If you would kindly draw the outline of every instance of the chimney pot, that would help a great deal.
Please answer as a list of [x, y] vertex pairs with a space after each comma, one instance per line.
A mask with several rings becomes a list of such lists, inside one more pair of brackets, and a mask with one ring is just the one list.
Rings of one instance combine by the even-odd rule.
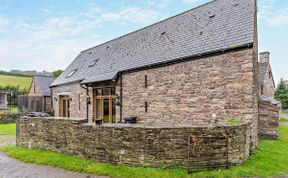
[[260, 55], [260, 63], [269, 63], [270, 61], [270, 53], [266, 51], [267, 52], [261, 52]]

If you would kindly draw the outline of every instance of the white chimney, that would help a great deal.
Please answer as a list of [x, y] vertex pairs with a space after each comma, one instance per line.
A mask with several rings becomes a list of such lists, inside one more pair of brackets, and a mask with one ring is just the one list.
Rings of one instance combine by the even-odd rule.
[[260, 55], [260, 63], [269, 63], [270, 61], [270, 53], [266, 51], [267, 52], [261, 52]]

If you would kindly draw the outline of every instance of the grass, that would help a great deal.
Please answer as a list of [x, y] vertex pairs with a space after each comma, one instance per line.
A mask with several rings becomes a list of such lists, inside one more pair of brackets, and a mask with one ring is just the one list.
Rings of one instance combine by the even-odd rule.
[[149, 177], [158, 178], [166, 177], [164, 178], [175, 177], [247, 177], [261, 177], [278, 176], [288, 174], [288, 131], [288, 127], [282, 126], [280, 128], [280, 140], [276, 141], [260, 141], [258, 150], [255, 155], [251, 156], [243, 165], [233, 167], [228, 170], [217, 170], [209, 172], [205, 172], [192, 174], [188, 174], [187, 170], [178, 168], [179, 169], [150, 168], [138, 167], [134, 167], [123, 165], [114, 166], [107, 163], [99, 163], [81, 158], [82, 157], [68, 155], [37, 149], [28, 150], [29, 149], [12, 146], [1, 147], [0, 149], [10, 156], [21, 160], [25, 162], [48, 165], [78, 172], [82, 172], [100, 175], [107, 175], [113, 177]]
[[9, 86], [16, 86], [14, 87], [20, 86], [20, 90], [24, 90], [28, 91], [30, 87], [32, 81], [32, 77], [15, 76], [4, 75], [0, 75], [0, 86], [4, 87]]
[[19, 113], [19, 109], [18, 106], [12, 105], [7, 107], [11, 108], [10, 109], [10, 112], [14, 114], [18, 114]]
[[0, 124], [0, 137], [5, 136], [15, 136], [16, 134], [16, 124], [14, 123], [12, 124]]
[[231, 120], [226, 120], [227, 123], [240, 123], [240, 121], [235, 119], [229, 119]]
[[288, 120], [284, 118], [280, 118], [279, 122], [281, 122], [279, 123], [288, 122]]

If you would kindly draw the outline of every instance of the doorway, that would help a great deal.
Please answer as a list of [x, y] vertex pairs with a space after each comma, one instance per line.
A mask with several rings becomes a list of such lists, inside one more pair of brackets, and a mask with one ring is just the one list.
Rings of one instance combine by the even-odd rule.
[[69, 119], [70, 115], [70, 101], [68, 96], [61, 96], [60, 99], [60, 107], [59, 107], [60, 109], [59, 113], [60, 117], [68, 117]]
[[116, 99], [115, 88], [111, 87], [106, 87], [108, 88], [98, 88], [94, 89], [93, 94], [94, 92], [94, 106], [93, 110], [94, 114], [94, 122], [97, 120], [102, 120], [103, 123], [116, 123], [116, 108], [115, 101]]

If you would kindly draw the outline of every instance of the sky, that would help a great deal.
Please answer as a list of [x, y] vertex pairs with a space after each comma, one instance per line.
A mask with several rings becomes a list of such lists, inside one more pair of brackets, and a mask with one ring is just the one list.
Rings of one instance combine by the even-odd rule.
[[[112, 1], [104, 0], [5, 0], [0, 0], [0, 70], [7, 70], [18, 69], [23, 70], [52, 71], [58, 69], [65, 69], [81, 51], [151, 24], [193, 8], [210, 1], [208, 0], [114, 0]], [[271, 63], [275, 81], [277, 84], [280, 78], [288, 79], [288, 0], [258, 0], [258, 22], [259, 52], [264, 51], [269, 51], [271, 55]]]

